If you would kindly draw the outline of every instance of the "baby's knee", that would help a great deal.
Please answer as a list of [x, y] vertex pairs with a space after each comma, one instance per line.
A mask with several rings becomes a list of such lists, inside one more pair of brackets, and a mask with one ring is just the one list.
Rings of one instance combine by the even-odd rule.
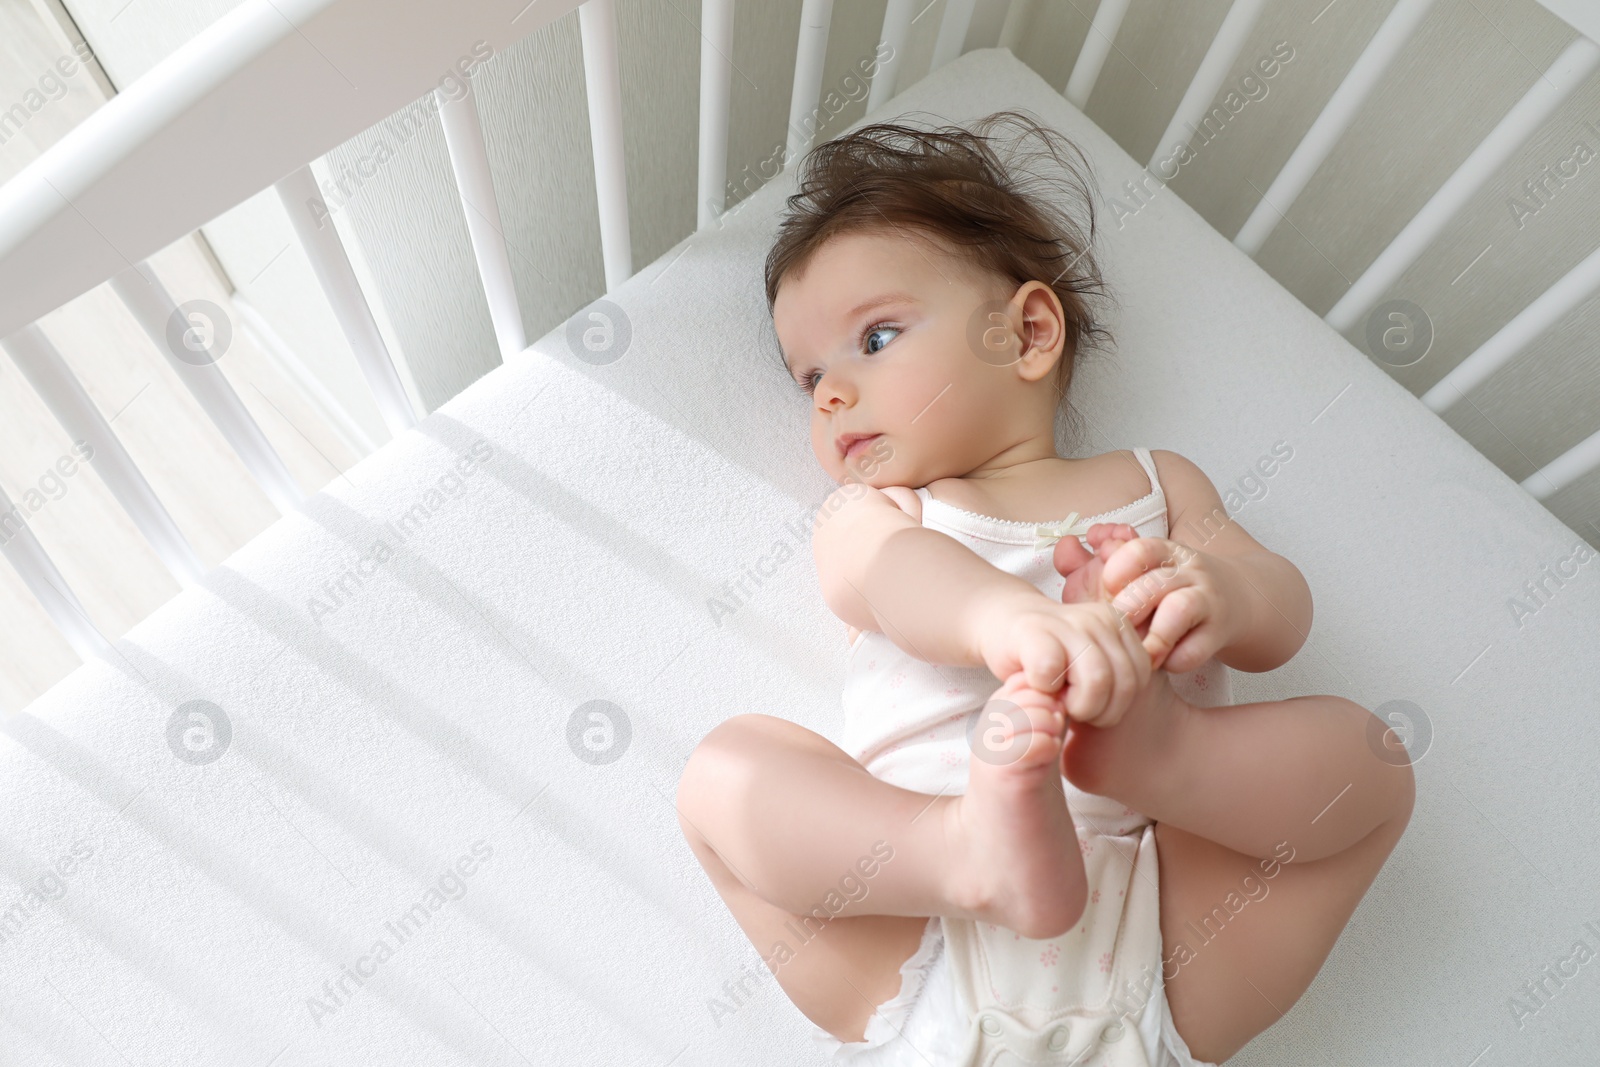
[[704, 736], [691, 754], [680, 775], [678, 793], [680, 812], [686, 798], [692, 799], [710, 794], [722, 796], [747, 769], [764, 743], [773, 736], [773, 723], [783, 721], [763, 714], [746, 713], [733, 716], [717, 725]]

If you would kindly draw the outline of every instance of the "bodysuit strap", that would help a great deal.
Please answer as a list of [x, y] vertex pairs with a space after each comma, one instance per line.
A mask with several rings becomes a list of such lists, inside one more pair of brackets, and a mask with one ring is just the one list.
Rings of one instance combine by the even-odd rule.
[[1152, 491], [1159, 491], [1161, 487], [1152, 456], [1147, 448], [1137, 447], [1132, 450], [1140, 464], [1143, 468], [1149, 480]]

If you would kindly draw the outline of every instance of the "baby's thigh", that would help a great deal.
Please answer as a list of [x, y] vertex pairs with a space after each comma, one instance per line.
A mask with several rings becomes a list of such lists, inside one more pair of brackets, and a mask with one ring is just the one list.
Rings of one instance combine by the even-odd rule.
[[1174, 1025], [1196, 1059], [1220, 1064], [1286, 1013], [1306, 990], [1405, 829], [1405, 818], [1384, 822], [1346, 850], [1314, 861], [1282, 863], [1254, 858], [1165, 823], [1156, 822], [1163, 962], [1167, 996]]
[[[842, 1041], [863, 1041], [866, 1025], [878, 1006], [900, 992], [900, 967], [917, 951], [928, 921], [926, 917], [866, 915], [833, 917], [825, 922], [813, 916], [799, 916], [771, 904], [744, 885], [686, 821], [680, 819], [687, 840], [731, 913], [775, 977], [787, 996], [808, 1019]], [[740, 1000], [752, 992], [737, 980], [731, 984], [741, 989]]]

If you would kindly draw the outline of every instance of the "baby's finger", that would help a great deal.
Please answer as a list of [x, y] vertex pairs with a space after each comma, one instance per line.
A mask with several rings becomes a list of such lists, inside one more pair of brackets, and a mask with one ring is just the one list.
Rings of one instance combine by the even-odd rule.
[[1156, 609], [1143, 643], [1158, 667], [1164, 665], [1171, 652], [1184, 637], [1204, 621], [1204, 609], [1199, 597], [1190, 587], [1174, 591], [1162, 599]]
[[1185, 673], [1195, 669], [1215, 654], [1219, 646], [1213, 640], [1214, 625], [1205, 623], [1188, 632], [1166, 657], [1165, 664], [1168, 670], [1174, 673]]
[[[1101, 649], [1110, 668], [1112, 679], [1104, 715], [1109, 717], [1113, 722], [1119, 719], [1132, 702], [1139, 690], [1137, 662], [1124, 643], [1123, 635], [1130, 630], [1125, 624], [1115, 628], [1107, 627], [1098, 633]], [[1141, 647], [1140, 658], [1146, 658]]]
[[1111, 597], [1110, 602], [1112, 606], [1123, 613], [1132, 625], [1138, 626], [1148, 617], [1160, 600], [1156, 593], [1158, 586], [1153, 577], [1147, 574], [1136, 578]]
[[1094, 639], [1074, 633], [1069, 640], [1082, 645], [1072, 649], [1073, 653], [1068, 670], [1068, 682], [1066, 694], [1066, 707], [1068, 715], [1075, 720], [1085, 722], [1099, 715], [1111, 694], [1114, 675], [1105, 653]]
[[1125, 617], [1122, 624], [1118, 629], [1118, 635], [1121, 640], [1122, 647], [1130, 662], [1135, 675], [1134, 685], [1136, 690], [1142, 690], [1153, 675], [1155, 667], [1143, 642], [1144, 635], [1140, 634], [1134, 623]]
[[1035, 630], [1025, 634], [1018, 647], [1019, 666], [1028, 686], [1047, 694], [1055, 694], [1068, 679], [1068, 660], [1071, 650], [1064, 650], [1060, 641], [1047, 631]]
[[1130, 541], [1108, 557], [1101, 578], [1102, 586], [1114, 596], [1129, 586], [1142, 574], [1161, 566], [1166, 556], [1166, 546], [1164, 540], [1140, 537]]

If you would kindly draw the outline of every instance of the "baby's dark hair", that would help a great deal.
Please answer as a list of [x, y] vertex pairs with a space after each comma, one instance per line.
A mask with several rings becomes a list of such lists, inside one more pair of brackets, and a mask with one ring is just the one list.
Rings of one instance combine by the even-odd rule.
[[[784, 276], [800, 270], [829, 238], [845, 233], [917, 232], [970, 257], [977, 266], [1018, 286], [1032, 279], [1047, 283], [1061, 301], [1067, 334], [1055, 381], [1059, 399], [1065, 397], [1078, 357], [1115, 338], [1098, 317], [1088, 297], [1107, 295], [1092, 249], [1095, 228], [1092, 190], [1071, 161], [1074, 157], [1092, 175], [1086, 156], [1069, 140], [1025, 112], [1010, 110], [990, 114], [967, 127], [947, 126], [926, 130], [896, 123], [874, 123], [817, 146], [804, 159], [797, 192], [786, 199], [788, 207], [765, 263], [765, 290], [770, 314]], [[1034, 193], [1042, 178], [1012, 164], [1013, 155], [1028, 134], [1037, 134], [1052, 158], [1067, 172], [1068, 200], [1084, 207], [1087, 229], [1052, 196]], [[1013, 126], [1020, 132], [1014, 141], [994, 133]], [[995, 151], [994, 141], [1007, 151], [1004, 161]]]

